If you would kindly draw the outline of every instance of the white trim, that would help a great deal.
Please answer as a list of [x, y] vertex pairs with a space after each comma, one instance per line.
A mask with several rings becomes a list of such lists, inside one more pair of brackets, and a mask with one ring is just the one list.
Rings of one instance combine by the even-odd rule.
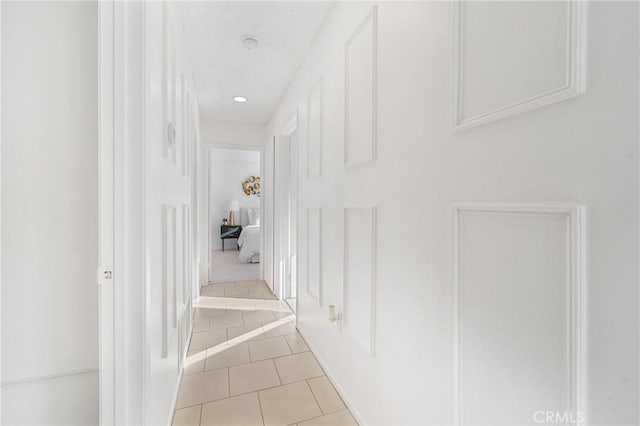
[[192, 260], [193, 258], [191, 250], [191, 204], [184, 204], [182, 207], [182, 219], [181, 223], [182, 227], [182, 262], [183, 266], [181, 271], [182, 273], [182, 297], [181, 312], [185, 309], [188, 300], [191, 296], [191, 284]]
[[193, 332], [192, 325], [192, 317], [194, 310], [192, 307], [192, 300], [189, 300], [187, 305], [190, 308], [184, 310], [181, 321], [188, 317], [187, 337], [183, 351], [178, 353], [178, 375], [171, 404], [171, 408], [169, 412], [169, 418], [166, 424], [171, 426], [173, 423], [173, 419], [176, 409], [177, 402], [184, 370], [184, 361], [186, 360]]
[[178, 315], [177, 338], [178, 351], [177, 354], [177, 371], [178, 373], [183, 369], [184, 361], [188, 351], [187, 343], [189, 340], [189, 336], [191, 327], [190, 323], [191, 317], [191, 301], [187, 300], [181, 309]]
[[569, 313], [569, 367], [570, 371], [569, 398], [571, 409], [574, 413], [584, 412], [586, 347], [585, 340], [586, 279], [585, 270], [586, 261], [585, 216], [584, 206], [570, 203], [457, 203], [452, 206], [453, 216], [453, 272], [453, 352], [454, 356], [453, 383], [454, 394], [453, 415], [455, 425], [463, 424], [462, 412], [463, 400], [462, 390], [463, 372], [461, 355], [463, 346], [462, 323], [463, 308], [462, 303], [463, 279], [461, 270], [463, 242], [462, 212], [475, 212], [505, 214], [513, 214], [567, 217], [567, 233], [569, 241], [567, 257], [568, 261]]
[[[277, 213], [282, 213], [283, 209], [282, 198], [277, 195], [283, 192], [279, 185], [282, 185], [283, 181], [282, 175], [283, 169], [278, 174], [277, 160], [281, 155], [280, 146], [285, 138], [289, 139], [288, 145], [290, 149], [290, 139], [293, 134], [298, 131], [299, 125], [299, 110], [297, 107], [290, 118], [282, 128], [275, 140], [274, 147], [274, 163], [273, 176], [274, 180], [273, 189], [273, 204], [274, 208], [273, 221], [273, 236], [274, 248], [273, 259], [274, 285], [275, 295], [279, 300], [284, 300], [284, 282], [281, 275], [281, 267], [280, 263], [282, 259], [283, 240], [282, 235], [283, 231], [281, 221], [277, 220]], [[296, 238], [299, 239], [297, 230], [298, 220], [298, 212], [296, 209], [295, 216]], [[291, 161], [289, 148], [287, 155], [290, 163], [285, 166], [290, 168]], [[299, 298], [296, 297], [296, 311], [297, 311]], [[299, 241], [296, 241], [296, 249], [298, 251]], [[298, 271], [297, 263], [294, 270]], [[296, 277], [296, 286], [299, 280]], [[299, 200], [298, 193], [295, 198]], [[296, 264], [298, 259], [296, 252]], [[300, 139], [298, 134], [298, 145]], [[298, 292], [296, 287], [296, 295]], [[299, 184], [297, 188], [299, 191]]]
[[173, 425], [173, 419], [176, 409], [177, 401], [180, 389], [181, 382], [183, 377], [183, 369], [179, 368], [178, 376], [176, 382], [177, 384], [174, 390], [174, 394], [171, 401], [171, 407], [169, 411], [169, 418], [165, 424], [169, 425]]
[[264, 275], [265, 251], [266, 243], [265, 234], [266, 236], [265, 215], [265, 202], [266, 194], [264, 188], [266, 186], [265, 159], [264, 148], [262, 148], [260, 152], [260, 174], [262, 182], [261, 183], [262, 187], [260, 199], [260, 251], [259, 278], [266, 282]]
[[[377, 59], [378, 41], [377, 6], [373, 6], [370, 11], [354, 32], [349, 38], [345, 44], [345, 68], [344, 72], [345, 84], [345, 89], [344, 94], [345, 98], [344, 141], [344, 165], [347, 167], [375, 162], [377, 158], [377, 85], [378, 73], [377, 68], [378, 64]], [[371, 148], [371, 157], [367, 159], [355, 161], [350, 161], [348, 154], [349, 138], [349, 95], [350, 65], [349, 56], [351, 44], [355, 41], [362, 31], [369, 23], [371, 21], [372, 29], [372, 89], [372, 112], [371, 123], [372, 127]]]
[[201, 196], [200, 192], [201, 180], [199, 164], [200, 152], [199, 132], [197, 123], [198, 119], [196, 107], [197, 103], [197, 98], [193, 92], [190, 107], [190, 117], [189, 126], [191, 134], [190, 137], [190, 156], [191, 198], [192, 209], [191, 210], [191, 250], [192, 260], [191, 269], [190, 288], [189, 292], [192, 300], [199, 298], [200, 288], [200, 259], [201, 255], [199, 223], [200, 215], [200, 200]]
[[[107, 0], [98, 4], [99, 24], [98, 62], [99, 82], [99, 156], [98, 160], [99, 194], [99, 267], [112, 267], [114, 262], [114, 148], [115, 102], [114, 98], [115, 82], [114, 62], [115, 58], [115, 3], [111, 0]], [[112, 283], [99, 285], [99, 420], [101, 425], [115, 424], [115, 365], [114, 306], [114, 282], [119, 279], [118, 272], [114, 270]]]
[[[177, 247], [176, 243], [177, 237], [177, 222], [176, 218], [177, 212], [177, 207], [173, 204], [164, 204], [161, 206], [162, 212], [162, 269], [162, 359], [167, 358], [170, 337], [169, 335], [170, 323], [172, 328], [177, 328], [176, 280], [177, 274], [176, 268], [177, 252]], [[168, 266], [169, 256], [173, 257], [172, 278], [168, 274]], [[173, 237], [173, 242], [170, 246], [168, 238], [169, 230], [171, 230]], [[168, 308], [172, 307], [171, 318], [169, 318]], [[167, 252], [171, 249], [171, 253]]]
[[44, 375], [28, 377], [10, 380], [2, 382], [2, 387], [20, 384], [53, 379], [62, 377], [92, 373], [98, 373], [100, 369], [96, 368], [86, 368], [84, 369], [70, 370], [53, 373]]
[[142, 121], [142, 170], [141, 174], [142, 184], [142, 216], [143, 220], [142, 227], [142, 257], [144, 261], [143, 272], [143, 287], [142, 291], [143, 297], [141, 307], [142, 311], [141, 332], [143, 337], [142, 360], [142, 381], [141, 416], [143, 424], [147, 424], [149, 401], [148, 395], [151, 381], [151, 367], [150, 363], [151, 353], [151, 337], [148, 331], [148, 320], [149, 314], [152, 310], [149, 301], [152, 285], [151, 281], [149, 247], [149, 232], [147, 219], [150, 215], [151, 195], [148, 189], [148, 175], [150, 168], [151, 155], [147, 138], [149, 137], [148, 127], [149, 81], [149, 66], [146, 53], [148, 40], [147, 35], [148, 28], [147, 19], [148, 14], [146, 2], [142, 2], [142, 70], [142, 109], [141, 113]]
[[[376, 281], [377, 259], [377, 207], [373, 206], [363, 207], [353, 206], [344, 208], [343, 217], [343, 252], [344, 260], [342, 294], [342, 328], [353, 340], [357, 344], [363, 348], [370, 357], [375, 356], [376, 319], [376, 289], [377, 285]], [[369, 210], [371, 213], [371, 245], [370, 249], [371, 261], [370, 306], [369, 346], [361, 346], [349, 328], [349, 305], [347, 299], [347, 292], [349, 284], [347, 271], [349, 262], [348, 255], [348, 228], [349, 223], [348, 218], [348, 212], [351, 210]]]
[[[2, 58], [2, 5], [0, 2], [0, 383], [2, 379], [2, 336], [1, 338], [2, 323], [2, 247], [2, 190], [1, 192], [2, 184], [2, 119], [1, 121], [2, 113]], [[0, 385], [0, 423], [2, 418], [2, 390]]]
[[456, 1], [454, 5], [454, 78], [453, 127], [455, 131], [465, 130], [556, 103], [585, 93], [586, 87], [586, 49], [587, 3], [582, 0], [566, 0], [568, 9], [567, 22], [567, 29], [568, 41], [566, 62], [567, 66], [566, 80], [564, 85], [536, 95], [492, 110], [469, 118], [464, 118], [462, 113], [464, 89], [462, 81], [464, 68], [462, 47], [464, 39], [464, 1]]
[[[306, 228], [307, 232], [306, 237], [306, 292], [311, 299], [315, 301], [319, 308], [323, 306], [323, 276], [322, 272], [323, 268], [323, 255], [322, 232], [323, 228], [322, 223], [322, 207], [307, 207], [306, 212]], [[309, 212], [312, 210], [318, 210], [318, 217], [319, 219], [317, 233], [318, 231], [318, 252], [319, 250], [318, 259], [318, 292], [317, 296], [312, 293], [309, 286], [310, 281], [309, 264], [310, 266], [309, 243], [310, 228], [309, 221]]]
[[[202, 149], [206, 164], [206, 182], [203, 186], [205, 191], [203, 197], [206, 201], [206, 209], [205, 220], [207, 232], [206, 234], [207, 242], [206, 246], [207, 248], [207, 259], [206, 286], [212, 281], [212, 271], [213, 267], [212, 254], [212, 243], [211, 204], [211, 199], [210, 195], [211, 191], [212, 170], [211, 157], [210, 152], [211, 148], [203, 144]], [[202, 285], [200, 285], [198, 297], [199, 297]]]
[[178, 145], [180, 154], [179, 163], [179, 174], [183, 177], [188, 177], [187, 162], [187, 147], [188, 145], [186, 137], [186, 123], [187, 95], [186, 97], [187, 92], [186, 83], [184, 75], [184, 72], [180, 72], [179, 83], [179, 98], [180, 112], [179, 110], [180, 123], [179, 132], [180, 136]]
[[276, 261], [277, 257], [276, 252], [276, 195], [276, 142], [276, 136], [272, 136], [272, 141], [273, 141], [271, 153], [272, 157], [272, 163], [271, 176], [272, 180], [271, 195], [271, 246], [272, 253], [271, 258], [271, 273], [270, 277], [271, 281], [271, 290], [275, 296], [276, 282]]
[[[266, 184], [265, 173], [265, 147], [250, 145], [243, 145], [231, 144], [220, 142], [212, 141], [201, 143], [202, 152], [204, 155], [207, 166], [207, 179], [204, 187], [206, 192], [202, 194], [205, 198], [202, 206], [206, 206], [207, 245], [208, 246], [207, 281], [210, 282], [212, 278], [212, 266], [211, 255], [212, 249], [211, 245], [212, 233], [212, 225], [210, 222], [210, 196], [211, 168], [210, 150], [215, 148], [254, 151], [259, 152], [260, 156], [260, 173], [262, 177], [262, 183], [263, 189]], [[264, 251], [266, 242], [264, 237], [265, 235], [265, 227], [261, 226], [260, 234], [261, 242], [261, 247], [259, 271], [259, 279], [266, 281], [264, 275]], [[261, 224], [263, 224], [264, 208], [264, 189], [260, 198]], [[198, 285], [198, 293], [197, 297], [199, 297], [200, 285]], [[200, 249], [199, 243], [197, 248]]]
[[127, 386], [126, 381], [126, 366], [127, 362], [125, 349], [126, 343], [124, 330], [128, 327], [125, 321], [126, 315], [125, 309], [127, 296], [121, 289], [126, 285], [127, 264], [126, 260], [124, 238], [126, 238], [125, 222], [126, 208], [126, 193], [127, 183], [125, 179], [126, 173], [127, 143], [129, 120], [127, 104], [129, 100], [129, 70], [131, 66], [128, 62], [127, 54], [131, 44], [129, 32], [127, 27], [130, 6], [123, 2], [115, 1], [114, 6], [114, 47], [113, 66], [114, 72], [113, 87], [114, 91], [113, 98], [113, 167], [112, 171], [113, 193], [113, 257], [114, 279], [111, 284], [113, 288], [113, 341], [114, 365], [113, 369], [114, 381], [114, 424], [118, 424], [124, 421], [127, 403], [125, 390]]
[[[307, 97], [307, 153], [307, 171], [306, 175], [308, 179], [315, 178], [322, 178], [323, 156], [323, 131], [324, 109], [323, 80], [321, 76], [319, 79], [312, 87], [309, 91]], [[319, 90], [319, 127], [317, 143], [318, 143], [318, 173], [311, 175], [310, 171], [311, 167], [310, 147], [311, 145], [311, 128], [310, 124], [311, 120], [311, 98], [315, 90]]]

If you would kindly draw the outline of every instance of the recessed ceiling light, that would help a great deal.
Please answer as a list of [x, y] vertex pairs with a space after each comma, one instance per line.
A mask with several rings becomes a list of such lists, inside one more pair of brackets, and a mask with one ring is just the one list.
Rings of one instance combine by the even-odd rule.
[[251, 50], [256, 50], [259, 46], [259, 41], [253, 36], [244, 36], [242, 39], [242, 44], [246, 49]]
[[247, 98], [242, 96], [236, 96], [232, 99], [234, 99], [234, 101], [241, 103], [247, 102]]

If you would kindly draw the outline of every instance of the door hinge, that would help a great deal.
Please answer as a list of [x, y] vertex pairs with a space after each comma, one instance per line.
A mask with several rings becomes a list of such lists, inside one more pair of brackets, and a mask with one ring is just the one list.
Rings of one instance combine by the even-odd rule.
[[113, 282], [113, 268], [111, 267], [98, 267], [97, 270], [97, 279], [98, 285], [100, 285], [109, 284]]

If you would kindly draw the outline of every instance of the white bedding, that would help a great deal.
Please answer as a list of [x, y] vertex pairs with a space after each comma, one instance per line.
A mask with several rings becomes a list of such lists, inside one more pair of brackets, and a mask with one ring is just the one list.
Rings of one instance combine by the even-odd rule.
[[260, 259], [260, 225], [245, 225], [242, 229], [238, 242], [240, 249], [239, 258], [242, 263], [259, 263]]

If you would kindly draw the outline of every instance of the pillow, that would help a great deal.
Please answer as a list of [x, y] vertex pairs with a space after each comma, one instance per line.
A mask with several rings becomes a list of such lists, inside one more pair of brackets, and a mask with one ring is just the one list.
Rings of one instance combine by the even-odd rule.
[[249, 225], [259, 225], [260, 223], [260, 209], [258, 208], [248, 208], [247, 211], [249, 221]]

